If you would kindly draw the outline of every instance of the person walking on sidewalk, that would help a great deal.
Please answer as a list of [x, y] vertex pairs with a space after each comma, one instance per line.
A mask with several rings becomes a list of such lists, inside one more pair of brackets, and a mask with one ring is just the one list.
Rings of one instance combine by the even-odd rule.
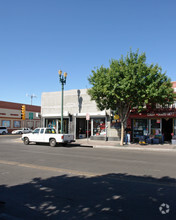
[[125, 131], [125, 144], [130, 144], [131, 139], [130, 136], [131, 129], [130, 128], [126, 128]]

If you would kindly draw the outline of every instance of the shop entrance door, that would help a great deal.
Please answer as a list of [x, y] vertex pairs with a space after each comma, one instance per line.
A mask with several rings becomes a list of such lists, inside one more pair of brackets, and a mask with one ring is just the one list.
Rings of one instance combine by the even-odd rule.
[[169, 141], [170, 142], [172, 138], [171, 134], [173, 131], [172, 132], [173, 124], [173, 119], [162, 119], [162, 134], [164, 134], [164, 141]]
[[79, 139], [86, 138], [86, 119], [84, 118], [77, 118], [76, 121], [76, 138], [81, 138]]

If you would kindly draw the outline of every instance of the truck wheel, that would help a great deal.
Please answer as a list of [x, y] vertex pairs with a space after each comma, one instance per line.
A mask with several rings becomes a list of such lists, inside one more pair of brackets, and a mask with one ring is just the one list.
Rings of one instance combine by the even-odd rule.
[[50, 139], [49, 143], [51, 147], [55, 147], [56, 145], [56, 141], [53, 137], [52, 139]]
[[29, 144], [29, 138], [25, 137], [27, 138], [24, 138], [24, 144], [27, 145]]

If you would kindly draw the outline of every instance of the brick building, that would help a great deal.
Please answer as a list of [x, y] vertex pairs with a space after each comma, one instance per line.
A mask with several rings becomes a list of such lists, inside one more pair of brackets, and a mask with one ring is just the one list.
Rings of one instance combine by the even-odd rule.
[[21, 119], [21, 108], [23, 104], [19, 103], [15, 103], [11, 102], [0, 101], [0, 126], [2, 126], [7, 127], [9, 134], [13, 130], [23, 128], [21, 127], [35, 128], [40, 126], [40, 117], [41, 107], [39, 106], [29, 105], [25, 105], [26, 107], [26, 119], [24, 120]]

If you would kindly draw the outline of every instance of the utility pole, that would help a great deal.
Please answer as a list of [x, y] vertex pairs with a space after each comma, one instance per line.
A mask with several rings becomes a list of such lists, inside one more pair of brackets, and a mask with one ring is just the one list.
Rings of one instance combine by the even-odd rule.
[[31, 98], [31, 104], [32, 106], [32, 102], [33, 98], [34, 98], [38, 97], [34, 94], [31, 95], [27, 94], [25, 95]]

